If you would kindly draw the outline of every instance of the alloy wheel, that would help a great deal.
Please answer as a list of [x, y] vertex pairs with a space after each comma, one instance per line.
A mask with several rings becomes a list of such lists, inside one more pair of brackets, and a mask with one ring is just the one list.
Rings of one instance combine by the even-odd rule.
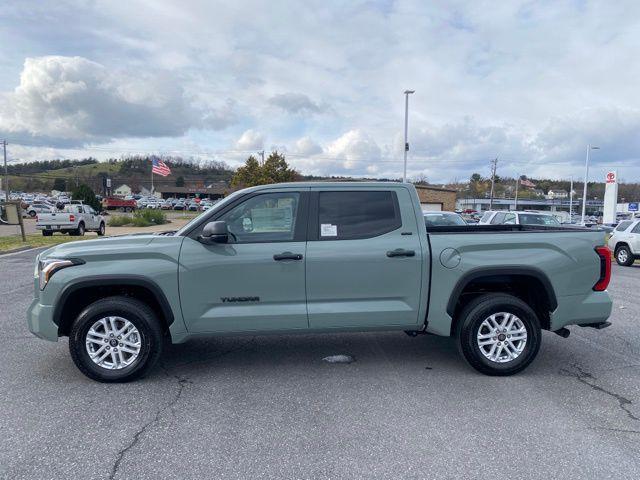
[[139, 356], [141, 347], [141, 336], [137, 328], [127, 319], [117, 316], [110, 316], [99, 319], [87, 331], [85, 342], [87, 352], [94, 363], [106, 369], [116, 370], [124, 368], [133, 364]]
[[492, 362], [500, 363], [504, 363], [512, 361], [519, 357], [524, 350], [527, 340], [527, 330], [522, 320], [512, 313], [504, 312], [500, 312], [491, 315], [484, 320], [481, 324], [477, 334], [477, 345], [484, 356]]

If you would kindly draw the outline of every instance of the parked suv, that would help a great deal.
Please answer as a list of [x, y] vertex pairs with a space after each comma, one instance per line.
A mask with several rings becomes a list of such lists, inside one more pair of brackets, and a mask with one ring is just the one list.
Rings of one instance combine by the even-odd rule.
[[640, 259], [640, 219], [634, 220], [627, 220], [620, 222], [613, 231], [611, 236], [608, 241], [609, 248], [613, 251], [617, 263], [622, 266], [631, 266], [635, 260]]
[[543, 328], [568, 337], [568, 324], [604, 329], [613, 306], [606, 290], [611, 274], [611, 252], [602, 243], [602, 233], [593, 230], [520, 225], [426, 226], [414, 185], [386, 182], [271, 184], [235, 192], [172, 235], [136, 235], [62, 244], [44, 251], [37, 258], [34, 300], [28, 310], [28, 326], [35, 335], [53, 341], [68, 335], [71, 357], [80, 370], [91, 378], [106, 382], [133, 380], [149, 371], [160, 356], [166, 338], [177, 344], [193, 337], [208, 335], [369, 331], [394, 330], [416, 337], [426, 333], [454, 337], [463, 356], [474, 369], [489, 375], [510, 375], [525, 369], [538, 354]]

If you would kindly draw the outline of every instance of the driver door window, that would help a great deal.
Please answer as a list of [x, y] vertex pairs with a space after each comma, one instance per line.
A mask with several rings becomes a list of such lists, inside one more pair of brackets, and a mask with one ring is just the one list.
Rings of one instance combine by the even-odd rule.
[[283, 192], [258, 195], [248, 199], [221, 216], [218, 220], [225, 221], [234, 243], [249, 243], [293, 241], [295, 231], [300, 194], [296, 192]]

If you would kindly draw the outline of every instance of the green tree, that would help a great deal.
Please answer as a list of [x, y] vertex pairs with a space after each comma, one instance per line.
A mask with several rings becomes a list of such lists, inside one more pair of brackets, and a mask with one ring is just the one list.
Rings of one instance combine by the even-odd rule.
[[95, 209], [96, 211], [100, 211], [102, 208], [100, 202], [98, 201], [94, 192], [88, 185], [84, 184], [80, 184], [77, 188], [73, 190], [72, 195], [73, 200], [79, 200]]
[[63, 178], [57, 177], [59, 178], [55, 178], [53, 185], [53, 190], [62, 191], [66, 191], [66, 180]]
[[248, 158], [244, 166], [238, 168], [233, 177], [231, 183], [232, 187], [247, 187], [251, 186], [295, 181], [299, 178], [299, 174], [287, 164], [286, 160], [284, 155], [274, 150], [269, 156], [262, 165], [253, 155]]
[[183, 176], [179, 176], [176, 178], [175, 185], [178, 187], [184, 187], [185, 183], [185, 181]]

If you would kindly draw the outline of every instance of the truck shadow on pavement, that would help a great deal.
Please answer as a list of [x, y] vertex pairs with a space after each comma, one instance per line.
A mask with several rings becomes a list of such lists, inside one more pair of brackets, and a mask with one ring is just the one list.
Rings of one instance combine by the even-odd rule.
[[[217, 337], [190, 340], [184, 344], [166, 345], [161, 363], [165, 370], [191, 377], [220, 371], [220, 367], [232, 371], [238, 369], [258, 371], [268, 375], [270, 370], [277, 369], [297, 370], [301, 372], [335, 368], [375, 369], [380, 367], [404, 369], [413, 368], [424, 370], [449, 370], [471, 371], [458, 354], [454, 340], [450, 338], [431, 336], [408, 337], [402, 332], [373, 333], [270, 335], [261, 336]], [[355, 360], [351, 363], [331, 363], [322, 360], [327, 357], [342, 355], [350, 356]]]

